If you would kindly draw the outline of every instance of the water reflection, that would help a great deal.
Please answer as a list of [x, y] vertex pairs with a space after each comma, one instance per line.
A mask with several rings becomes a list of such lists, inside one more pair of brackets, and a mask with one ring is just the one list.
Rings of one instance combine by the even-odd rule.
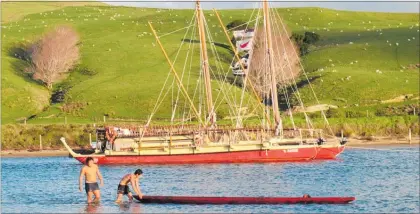
[[130, 207], [131, 203], [129, 202], [121, 202], [123, 203], [118, 203], [119, 209], [121, 211], [129, 211], [130, 209]]
[[90, 203], [86, 205], [85, 209], [85, 213], [97, 213], [98, 211], [99, 206], [100, 208], [100, 203]]
[[130, 211], [132, 213], [140, 213], [141, 211], [141, 205], [140, 203], [132, 202], [123, 202], [118, 204], [119, 208], [119, 211], [122, 212], [126, 212]]

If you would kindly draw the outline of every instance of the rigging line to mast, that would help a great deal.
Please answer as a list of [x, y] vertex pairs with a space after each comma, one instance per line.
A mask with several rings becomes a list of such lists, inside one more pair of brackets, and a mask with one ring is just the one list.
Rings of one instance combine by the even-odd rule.
[[[148, 122], [146, 124], [147, 127], [150, 123], [152, 118], [163, 102], [165, 98], [169, 92], [169, 88], [168, 90], [164, 95], [161, 101], [160, 99], [162, 94], [165, 88], [170, 75], [171, 71], [169, 71], [167, 77], [163, 86], [160, 93], [155, 105], [154, 109], [153, 109], [149, 119], [148, 118]], [[185, 32], [185, 33], [183, 37], [184, 38], [181, 43], [174, 60], [174, 64], [177, 61], [180, 51], [184, 43], [184, 40], [188, 33], [189, 29]], [[172, 88], [173, 86], [173, 82], [171, 86]], [[190, 23], [194, 20], [192, 19]]]
[[[238, 110], [238, 119], [240, 122], [240, 123], [236, 125], [241, 127], [243, 126], [243, 122], [241, 112], [243, 101], [245, 94], [245, 92], [247, 81], [245, 81], [243, 87], [241, 95], [240, 102]], [[256, 10], [255, 6], [251, 14], [250, 19], [252, 19], [252, 17], [255, 12], [255, 8]], [[246, 22], [248, 23], [245, 28], [247, 30], [251, 21]], [[248, 65], [248, 72], [247, 72], [249, 75], [249, 62]], [[257, 18], [254, 20], [258, 20], [258, 15], [257, 13]], [[241, 39], [245, 38], [243, 34]], [[249, 51], [252, 52], [252, 49]], [[248, 78], [250, 77], [246, 77], [244, 78]], [[243, 63], [241, 62], [240, 62], [238, 63]], [[244, 114], [245, 116], [245, 111]], [[250, 61], [249, 59], [248, 61]]]
[[[219, 86], [223, 89], [221, 90], [220, 90], [215, 102], [215, 106], [220, 96], [220, 93], [222, 93], [227, 101], [228, 101], [228, 105], [230, 103], [236, 103], [236, 96], [233, 96], [237, 94], [233, 92], [232, 99], [234, 101], [229, 101], [229, 96], [224, 92], [226, 91], [230, 92], [232, 88], [236, 87], [235, 86], [230, 84], [220, 84], [219, 82]], [[218, 63], [216, 63], [218, 72], [221, 70], [223, 71], [223, 67], [221, 64], [220, 56], [219, 55], [213, 41], [214, 41], [212, 36], [213, 35], [209, 34], [208, 38], [212, 41], [211, 44], [212, 51], [216, 57]], [[228, 73], [229, 73], [229, 70], [225, 73], [224, 78], [224, 82], [226, 82]], [[229, 105], [230, 109], [230, 112], [236, 112], [233, 106]], [[218, 109], [222, 103], [223, 101], [222, 99], [215, 109]], [[210, 67], [211, 70], [213, 75], [215, 75], [213, 69]], [[206, 25], [208, 32], [210, 32], [209, 29], [208, 25]], [[235, 77], [235, 81], [236, 79], [238, 77]], [[226, 90], [223, 88], [227, 88]], [[236, 117], [238, 116], [236, 115], [235, 115]]]
[[[253, 52], [253, 48], [249, 51], [248, 64], [248, 74], [250, 74], [250, 70], [252, 62]], [[254, 28], [254, 32], [256, 32], [258, 27], [258, 24], [260, 16], [261, 9], [258, 9], [257, 15], [256, 16]], [[251, 96], [249, 96], [247, 101], [246, 104], [248, 106], [250, 105], [251, 101]], [[251, 15], [251, 19], [254, 13], [256, 8], [258, 8], [255, 6], [259, 4], [258, 3], [257, 1], [254, 6], [254, 9]], [[247, 118], [245, 118], [241, 121], [244, 125], [244, 123]], [[246, 90], [243, 90], [243, 94], [245, 91]], [[254, 111], [253, 109], [252, 113]], [[245, 117], [245, 112], [244, 115]], [[255, 42], [255, 39], [254, 40]]]
[[[236, 50], [229, 38], [229, 36], [227, 33], [225, 26], [224, 26], [222, 21], [218, 13], [215, 9], [213, 9], [225, 34], [232, 49], [233, 50], [236, 57], [239, 62], [240, 60], [240, 59]], [[254, 95], [257, 99], [257, 100], [262, 108], [264, 109], [264, 107], [259, 96], [255, 90], [255, 89], [252, 83], [249, 79], [250, 78], [246, 78], [247, 81], [249, 81], [250, 86], [254, 94]], [[266, 113], [265, 115], [267, 120], [270, 121], [270, 119], [268, 115]], [[238, 63], [241, 65], [242, 70], [244, 70], [242, 63]]]
[[[221, 89], [219, 92], [215, 102], [214, 104], [218, 107], [213, 108], [215, 109], [215, 110], [219, 108], [223, 101], [223, 98], [217, 106], [217, 101], [220, 97], [220, 94], [224, 95], [223, 96], [227, 101], [229, 108], [230, 115], [235, 115], [234, 119], [239, 117], [235, 114], [236, 112], [234, 108], [230, 103], [235, 103], [236, 99], [234, 97], [232, 102], [231, 100], [230, 102], [228, 94], [225, 93], [225, 91], [232, 91], [230, 90], [235, 86], [221, 83], [217, 81], [218, 84]], [[208, 34], [208, 36], [211, 46], [212, 53], [216, 56], [217, 60], [216, 61], [216, 66], [217, 70], [219, 73], [223, 71], [223, 67], [220, 62], [221, 62], [220, 57], [214, 44], [214, 41], [207, 24], [206, 20], [204, 20], [206, 25], [205, 26], [207, 30]], [[210, 67], [210, 71], [212, 72], [213, 76], [215, 76], [214, 70]], [[223, 80], [226, 80], [229, 71], [225, 73], [225, 79]], [[233, 118], [231, 118], [231, 122], [233, 123]], [[224, 89], [227, 88], [226, 90]]]
[[[190, 61], [188, 74], [187, 83], [187, 91], [189, 91], [190, 80], [192, 67], [192, 63], [194, 54], [194, 46], [192, 46], [191, 52], [191, 56]], [[196, 25], [194, 25], [192, 30], [193, 34], [191, 37], [191, 39], [195, 38], [196, 32]], [[185, 118], [186, 107], [187, 103], [185, 101], [183, 109], [183, 123]], [[195, 16], [195, 12], [193, 16], [194, 18]], [[194, 95], [193, 97], [193, 103], [194, 101]], [[190, 114], [190, 111], [189, 112]]]
[[[234, 94], [235, 96], [234, 95], [235, 98], [233, 99], [237, 100], [236, 93]], [[234, 62], [235, 58], [235, 57], [234, 55], [232, 62]], [[239, 77], [235, 76], [235, 81], [236, 83], [236, 79]], [[229, 87], [232, 88], [234, 88], [234, 86]], [[226, 77], [224, 78], [227, 78], [227, 74]], [[251, 16], [251, 18], [252, 18], [252, 17]], [[230, 40], [229, 39], [229, 41], [230, 41]]]
[[[218, 84], [220, 85], [222, 89], [219, 93], [217, 98], [216, 99], [215, 104], [216, 104], [218, 99], [221, 91], [225, 98], [228, 102], [230, 109], [230, 115], [234, 115], [237, 120], [241, 119], [240, 118], [239, 112], [236, 111], [234, 107], [235, 106], [237, 106], [236, 101], [237, 100], [236, 95], [238, 93], [235, 93], [231, 90], [236, 87], [232, 84]], [[214, 46], [211, 47], [214, 49], [212, 49], [215, 53], [216, 57], [218, 58], [220, 67], [222, 67], [220, 64], [220, 58], [218, 53]], [[231, 92], [232, 100], [234, 101], [229, 101], [229, 96], [226, 94], [224, 89], [222, 88], [227, 88], [226, 90], [227, 92]], [[229, 69], [225, 74], [224, 76], [224, 80], [225, 82], [229, 73]], [[223, 101], [222, 99], [215, 109], [218, 109], [221, 105]], [[232, 104], [233, 102], [234, 106], [230, 105], [231, 102]], [[235, 81], [237, 77], [235, 75]], [[231, 119], [232, 121], [232, 125], [233, 123], [233, 119]], [[211, 68], [212, 72], [214, 71]]]
[[[190, 42], [188, 46], [187, 56], [186, 57], [184, 63], [183, 70], [181, 76], [181, 80], [185, 79], [184, 78], [185, 71], [188, 59], [190, 53], [189, 49], [190, 51], [192, 44], [192, 42]], [[180, 92], [180, 87], [178, 86], [177, 96], [171, 119], [171, 121], [172, 123], [176, 115], [176, 110], [178, 105]], [[193, 28], [193, 30], [191, 34], [193, 34], [195, 28]], [[188, 90], [188, 85], [187, 87], [187, 92]], [[189, 30], [188, 28], [188, 30], [187, 33]]]
[[[303, 101], [296, 83], [296, 81], [292, 72], [291, 63], [290, 63], [288, 55], [285, 55], [286, 60], [288, 61], [289, 71], [293, 81], [292, 88], [293, 92], [294, 92], [298, 95], [296, 96], [298, 99], [299, 103], [304, 110], [305, 108]], [[306, 123], [307, 121], [308, 128], [313, 128], [313, 125], [310, 119], [306, 113], [305, 110], [303, 113], [305, 117]], [[282, 37], [280, 37], [280, 40], [284, 49], [285, 45], [284, 41]], [[279, 31], [280, 33], [281, 31], [278, 24], [276, 26]], [[281, 17], [277, 17], [275, 20], [277, 24], [277, 19], [280, 19], [281, 21]], [[284, 30], [284, 31], [289, 39], [287, 31]], [[294, 44], [291, 44], [294, 48]]]
[[[165, 97], [166, 97], [169, 92], [169, 88], [168, 90], [164, 95], [161, 101], [160, 99], [164, 90], [169, 79], [170, 75], [171, 72], [169, 71], [163, 86], [162, 87], [155, 105], [148, 120], [146, 124], [146, 128], [150, 123], [152, 118], [156, 112], [157, 110], [163, 102]], [[175, 57], [174, 63], [177, 59], [180, 52], [180, 50], [183, 44], [183, 42], [182, 42]], [[185, 38], [188, 32], [187, 30], [185, 34], [184, 33], [184, 38]], [[171, 88], [173, 85], [172, 83], [172, 85]]]
[[[306, 78], [306, 81], [307, 79], [309, 85], [311, 86], [311, 85], [311, 84], [307, 76], [304, 68], [300, 60], [299, 62], [300, 66]], [[284, 30], [285, 28], [285, 27], [279, 14], [278, 15], [278, 11], [276, 11], [278, 17], [280, 17], [280, 21], [283, 27]], [[311, 87], [312, 93], [313, 93], [316, 100], [319, 105], [319, 102], [314, 91]], [[295, 56], [297, 56], [297, 52], [294, 46], [292, 46], [292, 47], [294, 51]], [[292, 43], [289, 37], [289, 35], [288, 35], [288, 39], [290, 43]], [[285, 32], [288, 34], [287, 31]], [[300, 97], [300, 94], [299, 95]], [[323, 110], [322, 111], [323, 113]], [[305, 114], [306, 116], [306, 113]], [[328, 121], [327, 122], [328, 124]]]
[[171, 70], [174, 74], [178, 83], [181, 87], [185, 97], [187, 98], [196, 115], [199, 118], [197, 118], [201, 124], [205, 125], [202, 120], [198, 112], [194, 106], [194, 104], [191, 100], [181, 81], [178, 76], [173, 64], [172, 63], [169, 58], [158, 37], [157, 36], [156, 32], [153, 27], [150, 21], [149, 24], [149, 25], [161, 49], [171, 68]]
[[[296, 128], [294, 120], [291, 109], [290, 100], [288, 94], [286, 90], [286, 75], [282, 72], [279, 73], [281, 74], [283, 81], [284, 79], [283, 85], [282, 83], [281, 88], [285, 97], [286, 103], [289, 110], [289, 114], [292, 124], [294, 130], [296, 130]], [[281, 60], [276, 62], [278, 62], [278, 66], [282, 68], [282, 70], [283, 72], [284, 71], [282, 66], [280, 62], [283, 58], [282, 57], [281, 51], [282, 52], [279, 47], [279, 45], [277, 39], [274, 40], [274, 41], [277, 52], [280, 59]], [[293, 78], [293, 74], [290, 61], [289, 61], [286, 49], [284, 44], [282, 43], [282, 45], [287, 64], [290, 70], [289, 71]], [[279, 29], [277, 24], [277, 20], [275, 20], [275, 25], [277, 30], [278, 28], [278, 35], [280, 35], [280, 40], [282, 41], [282, 37], [280, 29]], [[292, 90], [294, 90], [293, 88], [292, 86]]]
[[[225, 92], [225, 87], [229, 87], [227, 85], [217, 81], [218, 84], [220, 89], [219, 88], [219, 92], [214, 103], [215, 105], [214, 110], [218, 109], [222, 103], [223, 101], [223, 99], [221, 100], [219, 105], [217, 105], [217, 102], [220, 96], [221, 93], [223, 96], [227, 101], [230, 111], [234, 111], [233, 105], [232, 107], [230, 104], [231, 103], [235, 103], [234, 101], [230, 100], [228, 95]], [[216, 61], [217, 68], [217, 72], [223, 72], [219, 70], [223, 67], [222, 66], [220, 62], [221, 61], [218, 53], [213, 41], [214, 41], [210, 33], [207, 23], [205, 24], [208, 33], [208, 37], [211, 45], [210, 45], [212, 53], [216, 56], [217, 60]], [[209, 67], [211, 72], [212, 72], [213, 76], [216, 76], [215, 73], [211, 67]], [[227, 74], [225, 77], [225, 81], [227, 76]], [[229, 91], [227, 88], [226, 91]]]
[[[320, 103], [315, 93], [311, 83], [310, 83], [309, 79], [301, 62], [299, 60], [300, 67], [301, 67], [306, 79], [307, 80], [311, 90], [317, 102], [317, 104], [321, 104]], [[334, 133], [331, 128], [328, 119], [326, 117], [325, 113], [322, 109], [321, 112], [329, 130], [334, 137]], [[298, 57], [297, 52], [294, 46], [293, 47], [295, 56]], [[280, 21], [282, 25], [283, 29], [285, 29], [285, 27], [283, 22], [280, 18]], [[291, 41], [288, 34], [289, 41], [291, 44]], [[279, 16], [278, 11], [276, 11], [278, 16]]]
[[[217, 68], [219, 73], [221, 68], [223, 71], [223, 67], [220, 62], [220, 57], [214, 44], [213, 43], [215, 42], [213, 42], [211, 47], [214, 54], [217, 58], [219, 63], [217, 63], [218, 67]], [[222, 90], [220, 91], [217, 97], [215, 103], [216, 104], [218, 99], [219, 99], [220, 92], [226, 97], [224, 98], [228, 100], [228, 96], [224, 93], [226, 91], [222, 89], [225, 87], [224, 86], [227, 87], [227, 91], [231, 91], [231, 90], [233, 87], [233, 85], [229, 85], [231, 86], [230, 88], [228, 84], [227, 86], [225, 86], [225, 84], [218, 85], [221, 86]], [[229, 70], [225, 73], [224, 77], [224, 81], [226, 81]], [[234, 114], [236, 118], [240, 119], [240, 112], [237, 113], [239, 114]], [[231, 111], [236, 113], [235, 109], [230, 105], [228, 106], [231, 107]], [[236, 107], [236, 96], [233, 98], [234, 102], [230, 102], [235, 104]], [[213, 41], [211, 34], [207, 37], [209, 37], [209, 39]], [[221, 100], [219, 106], [218, 104], [216, 109], [221, 105], [223, 100]], [[254, 9], [251, 15], [250, 20], [255, 11], [255, 9]], [[208, 30], [209, 30], [208, 25], [206, 25]], [[212, 69], [213, 75], [215, 75]], [[236, 95], [236, 93], [233, 94]], [[235, 79], [237, 78], [236, 76]], [[247, 23], [249, 23], [248, 21]], [[243, 89], [244, 91], [244, 88]]]
[[177, 32], [187, 28], [189, 28], [193, 25], [188, 25], [190, 26], [187, 26], [183, 28], [178, 29], [174, 31], [161, 35], [159, 35], [159, 38], [165, 37], [166, 36]]

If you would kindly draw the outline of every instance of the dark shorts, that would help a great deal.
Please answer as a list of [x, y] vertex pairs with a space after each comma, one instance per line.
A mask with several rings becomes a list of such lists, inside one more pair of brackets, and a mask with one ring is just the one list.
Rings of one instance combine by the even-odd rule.
[[123, 185], [119, 184], [118, 187], [118, 191], [117, 189], [118, 194], [125, 194], [123, 195], [131, 193], [129, 188], [128, 185]]
[[99, 190], [99, 186], [97, 182], [93, 183], [85, 183], [85, 189], [86, 193], [97, 190]]

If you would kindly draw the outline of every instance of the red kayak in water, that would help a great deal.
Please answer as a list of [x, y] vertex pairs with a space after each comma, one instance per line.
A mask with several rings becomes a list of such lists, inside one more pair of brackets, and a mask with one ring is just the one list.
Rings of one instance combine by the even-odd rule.
[[355, 200], [355, 197], [310, 197], [309, 195], [305, 195], [302, 197], [213, 197], [191, 196], [144, 196], [141, 200], [137, 195], [133, 197], [141, 203], [159, 203], [188, 204], [346, 204], [351, 202]]

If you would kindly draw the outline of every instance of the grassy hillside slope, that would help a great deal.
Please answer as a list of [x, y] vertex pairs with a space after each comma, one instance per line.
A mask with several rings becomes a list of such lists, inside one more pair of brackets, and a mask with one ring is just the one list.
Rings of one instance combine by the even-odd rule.
[[90, 1], [88, 0], [84, 2], [68, 2], [70, 1], [62, 2], [56, 1], [52, 2], [48, 2], [24, 1], [20, 1], [16, 2], [16, 1], [3, 0], [1, 3], [1, 8], [2, 12], [1, 17], [1, 24], [9, 22], [16, 21], [29, 14], [37, 13], [56, 10], [62, 8], [69, 6], [91, 6], [95, 5], [97, 6], [101, 5], [103, 6], [107, 4], [99, 2], [92, 0]]
[[[83, 7], [67, 7], [45, 13], [34, 13], [25, 16], [17, 22], [3, 24], [2, 32], [2, 123], [15, 122], [19, 117], [39, 116], [32, 122], [45, 123], [60, 121], [66, 115], [71, 122], [83, 122], [100, 120], [104, 114], [120, 118], [145, 118], [149, 115], [164, 82], [169, 68], [148, 27], [147, 21], [152, 21], [160, 35], [185, 27], [192, 17], [193, 10], [164, 10], [103, 6], [87, 6]], [[310, 54], [304, 58], [303, 63], [313, 81], [314, 89], [322, 103], [337, 104], [341, 106], [366, 105], [376, 104], [379, 100], [390, 99], [402, 94], [411, 93], [418, 97], [419, 69], [408, 68], [410, 64], [419, 64], [419, 21], [418, 14], [401, 14], [350, 12], [339, 11], [316, 8], [277, 9], [291, 30], [295, 32], [313, 31], [321, 35], [321, 40]], [[64, 112], [57, 105], [49, 106], [49, 92], [37, 83], [31, 80], [22, 72], [25, 62], [15, 57], [11, 50], [20, 43], [34, 40], [47, 30], [58, 24], [66, 24], [74, 26], [81, 35], [82, 44], [81, 49], [82, 53], [81, 68], [87, 68], [90, 72], [84, 72], [80, 69], [74, 72], [61, 84], [72, 86], [65, 105], [70, 111]], [[185, 31], [179, 31], [161, 38], [172, 61]], [[225, 24], [234, 19], [247, 19], [253, 10], [232, 10], [220, 11]], [[227, 44], [215, 17], [207, 16], [207, 21], [216, 42]], [[163, 103], [157, 117], [168, 118], [172, 99], [170, 95]], [[309, 105], [313, 103], [308, 86], [303, 86], [302, 91]], [[220, 91], [219, 81], [213, 80], [215, 95]], [[195, 79], [198, 74], [198, 64], [194, 64], [192, 71]], [[182, 50], [178, 59], [185, 59], [186, 50]], [[176, 64], [179, 73], [182, 69], [183, 61]], [[190, 82], [189, 90], [192, 95], [195, 83]], [[227, 51], [219, 47], [220, 54], [228, 55]], [[226, 106], [222, 103], [221, 111], [227, 112]], [[199, 46], [195, 45], [196, 60]], [[210, 15], [213, 11], [205, 11]]]

